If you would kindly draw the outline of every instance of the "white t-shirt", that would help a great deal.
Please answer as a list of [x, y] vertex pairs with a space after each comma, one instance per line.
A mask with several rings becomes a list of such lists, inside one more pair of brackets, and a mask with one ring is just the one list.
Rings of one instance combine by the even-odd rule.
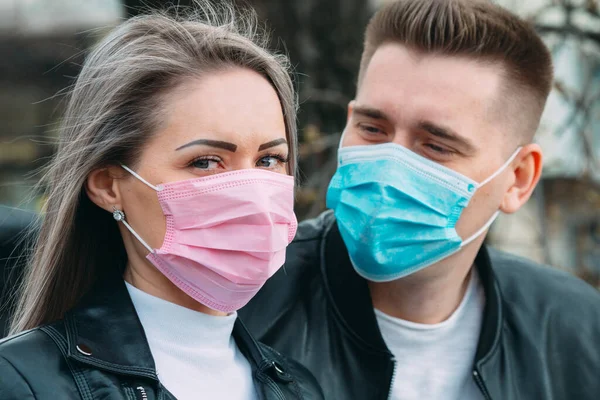
[[480, 400], [484, 398], [473, 379], [473, 364], [480, 333], [485, 303], [484, 292], [474, 268], [468, 287], [460, 305], [448, 319], [438, 324], [420, 324], [392, 317], [376, 309], [375, 312], [383, 338], [396, 360], [390, 400]]
[[241, 353], [232, 336], [233, 327], [237, 317], [236, 313], [226, 316], [213, 316], [185, 308], [145, 293], [126, 282], [127, 288], [146, 335], [155, 363], [160, 382], [179, 400], [196, 399], [210, 399], [255, 400], [257, 397], [252, 377], [251, 365]]

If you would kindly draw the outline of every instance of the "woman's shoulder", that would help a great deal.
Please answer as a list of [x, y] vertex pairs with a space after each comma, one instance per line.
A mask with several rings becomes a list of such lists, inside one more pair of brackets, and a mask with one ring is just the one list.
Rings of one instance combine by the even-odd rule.
[[25, 355], [30, 353], [39, 352], [39, 350], [49, 345], [51, 348], [56, 346], [49, 336], [39, 327], [9, 336], [0, 340], [0, 359], [11, 359], [15, 357], [21, 358]]
[[283, 355], [274, 349], [262, 343], [259, 343], [261, 350], [269, 359], [274, 361], [273, 367], [278, 375], [281, 375], [282, 379], [289, 379], [294, 381], [300, 393], [300, 398], [310, 400], [321, 400], [325, 398], [320, 385], [312, 373], [308, 369], [298, 362]]
[[4, 339], [0, 340], [0, 399], [16, 399], [35, 398], [44, 393], [50, 394], [54, 388], [61, 384], [60, 377], [72, 380], [61, 349], [48, 333], [47, 327], [41, 327], [22, 332]]

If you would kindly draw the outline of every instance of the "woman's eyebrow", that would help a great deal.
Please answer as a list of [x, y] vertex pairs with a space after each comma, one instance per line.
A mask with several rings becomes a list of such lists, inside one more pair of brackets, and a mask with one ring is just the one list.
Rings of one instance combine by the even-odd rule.
[[283, 138], [279, 138], [279, 139], [274, 140], [263, 144], [259, 146], [258, 151], [261, 151], [269, 148], [274, 147], [281, 144], [287, 144], [287, 140]]
[[197, 145], [204, 145], [212, 147], [220, 148], [232, 152], [236, 152], [237, 148], [237, 145], [229, 142], [213, 140], [205, 139], [198, 139], [183, 145], [177, 148], [176, 151], [192, 146]]

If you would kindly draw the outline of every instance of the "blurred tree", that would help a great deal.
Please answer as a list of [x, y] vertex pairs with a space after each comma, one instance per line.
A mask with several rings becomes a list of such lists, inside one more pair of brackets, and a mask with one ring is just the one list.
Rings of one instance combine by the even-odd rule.
[[168, 1], [164, 0], [124, 0], [123, 3], [125, 7], [126, 11], [127, 17], [132, 17], [140, 14], [143, 10], [152, 9], [164, 9], [167, 5], [171, 4], [179, 6], [190, 6], [193, 2], [193, 0], [172, 0]]
[[552, 52], [555, 70], [554, 89], [549, 97], [536, 139], [544, 150], [544, 169], [543, 178], [527, 208], [511, 216], [504, 216], [498, 220], [492, 232], [493, 244], [507, 250], [576, 273], [600, 289], [600, 272], [598, 228], [600, 221], [600, 3], [596, 0], [533, 0], [525, 2], [517, 0], [495, 0], [500, 4], [532, 21]]
[[273, 47], [285, 47], [298, 73], [298, 87], [302, 108], [300, 115], [300, 127], [315, 125], [320, 132], [339, 133], [344, 127], [347, 102], [353, 98], [361, 53], [364, 29], [372, 12], [370, 4], [365, 0], [331, 0], [327, 1], [313, 0], [299, 1], [255, 0], [251, 3], [273, 31]]
[[364, 29], [373, 11], [372, 4], [366, 0], [308, 0], [302, 1], [252, 0], [251, 4], [272, 31], [272, 48], [286, 51], [295, 69], [296, 85], [301, 106], [299, 114], [300, 150], [300, 177], [296, 211], [300, 220], [314, 216], [325, 208], [325, 193], [330, 179], [336, 168], [336, 148], [346, 121], [347, 104], [355, 95], [357, 74], [361, 55]]

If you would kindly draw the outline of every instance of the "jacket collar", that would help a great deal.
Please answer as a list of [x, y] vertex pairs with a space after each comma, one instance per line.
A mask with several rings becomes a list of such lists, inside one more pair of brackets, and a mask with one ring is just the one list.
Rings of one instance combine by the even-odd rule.
[[486, 245], [482, 245], [475, 259], [475, 264], [484, 290], [486, 302], [485, 306], [481, 332], [475, 358], [475, 365], [479, 367], [491, 358], [499, 346], [503, 316], [502, 298], [499, 286], [493, 270], [493, 264]]
[[321, 243], [321, 267], [326, 289], [331, 298], [334, 309], [345, 323], [356, 340], [372, 350], [391, 354], [388, 349], [380, 332], [374, 311], [367, 281], [356, 273], [350, 261], [347, 250], [339, 231], [332, 212], [324, 230], [324, 237]]
[[[349, 259], [348, 253], [332, 213], [327, 218], [324, 235], [321, 245], [321, 266], [323, 278], [335, 309], [355, 338], [364, 345], [374, 350], [390, 354], [378, 326], [367, 281], [355, 272]], [[475, 261], [485, 293], [486, 301], [482, 328], [476, 354], [476, 366], [485, 363], [491, 356], [498, 345], [500, 337], [502, 316], [501, 295], [492, 268], [492, 264], [486, 247], [482, 246]]]
[[[68, 312], [64, 320], [66, 332], [67, 356], [87, 365], [116, 373], [145, 377], [158, 381], [155, 364], [142, 326], [123, 280], [119, 275], [102, 281], [93, 288], [74, 309]], [[267, 358], [259, 345], [239, 319], [237, 319], [233, 331], [233, 336], [240, 350], [249, 361], [253, 370], [264, 371], [276, 364]]]
[[142, 376], [158, 380], [154, 362], [143, 328], [121, 277], [114, 276], [98, 283], [65, 318], [65, 324], [67, 336], [67, 352], [69, 356], [83, 363], [122, 374]]

